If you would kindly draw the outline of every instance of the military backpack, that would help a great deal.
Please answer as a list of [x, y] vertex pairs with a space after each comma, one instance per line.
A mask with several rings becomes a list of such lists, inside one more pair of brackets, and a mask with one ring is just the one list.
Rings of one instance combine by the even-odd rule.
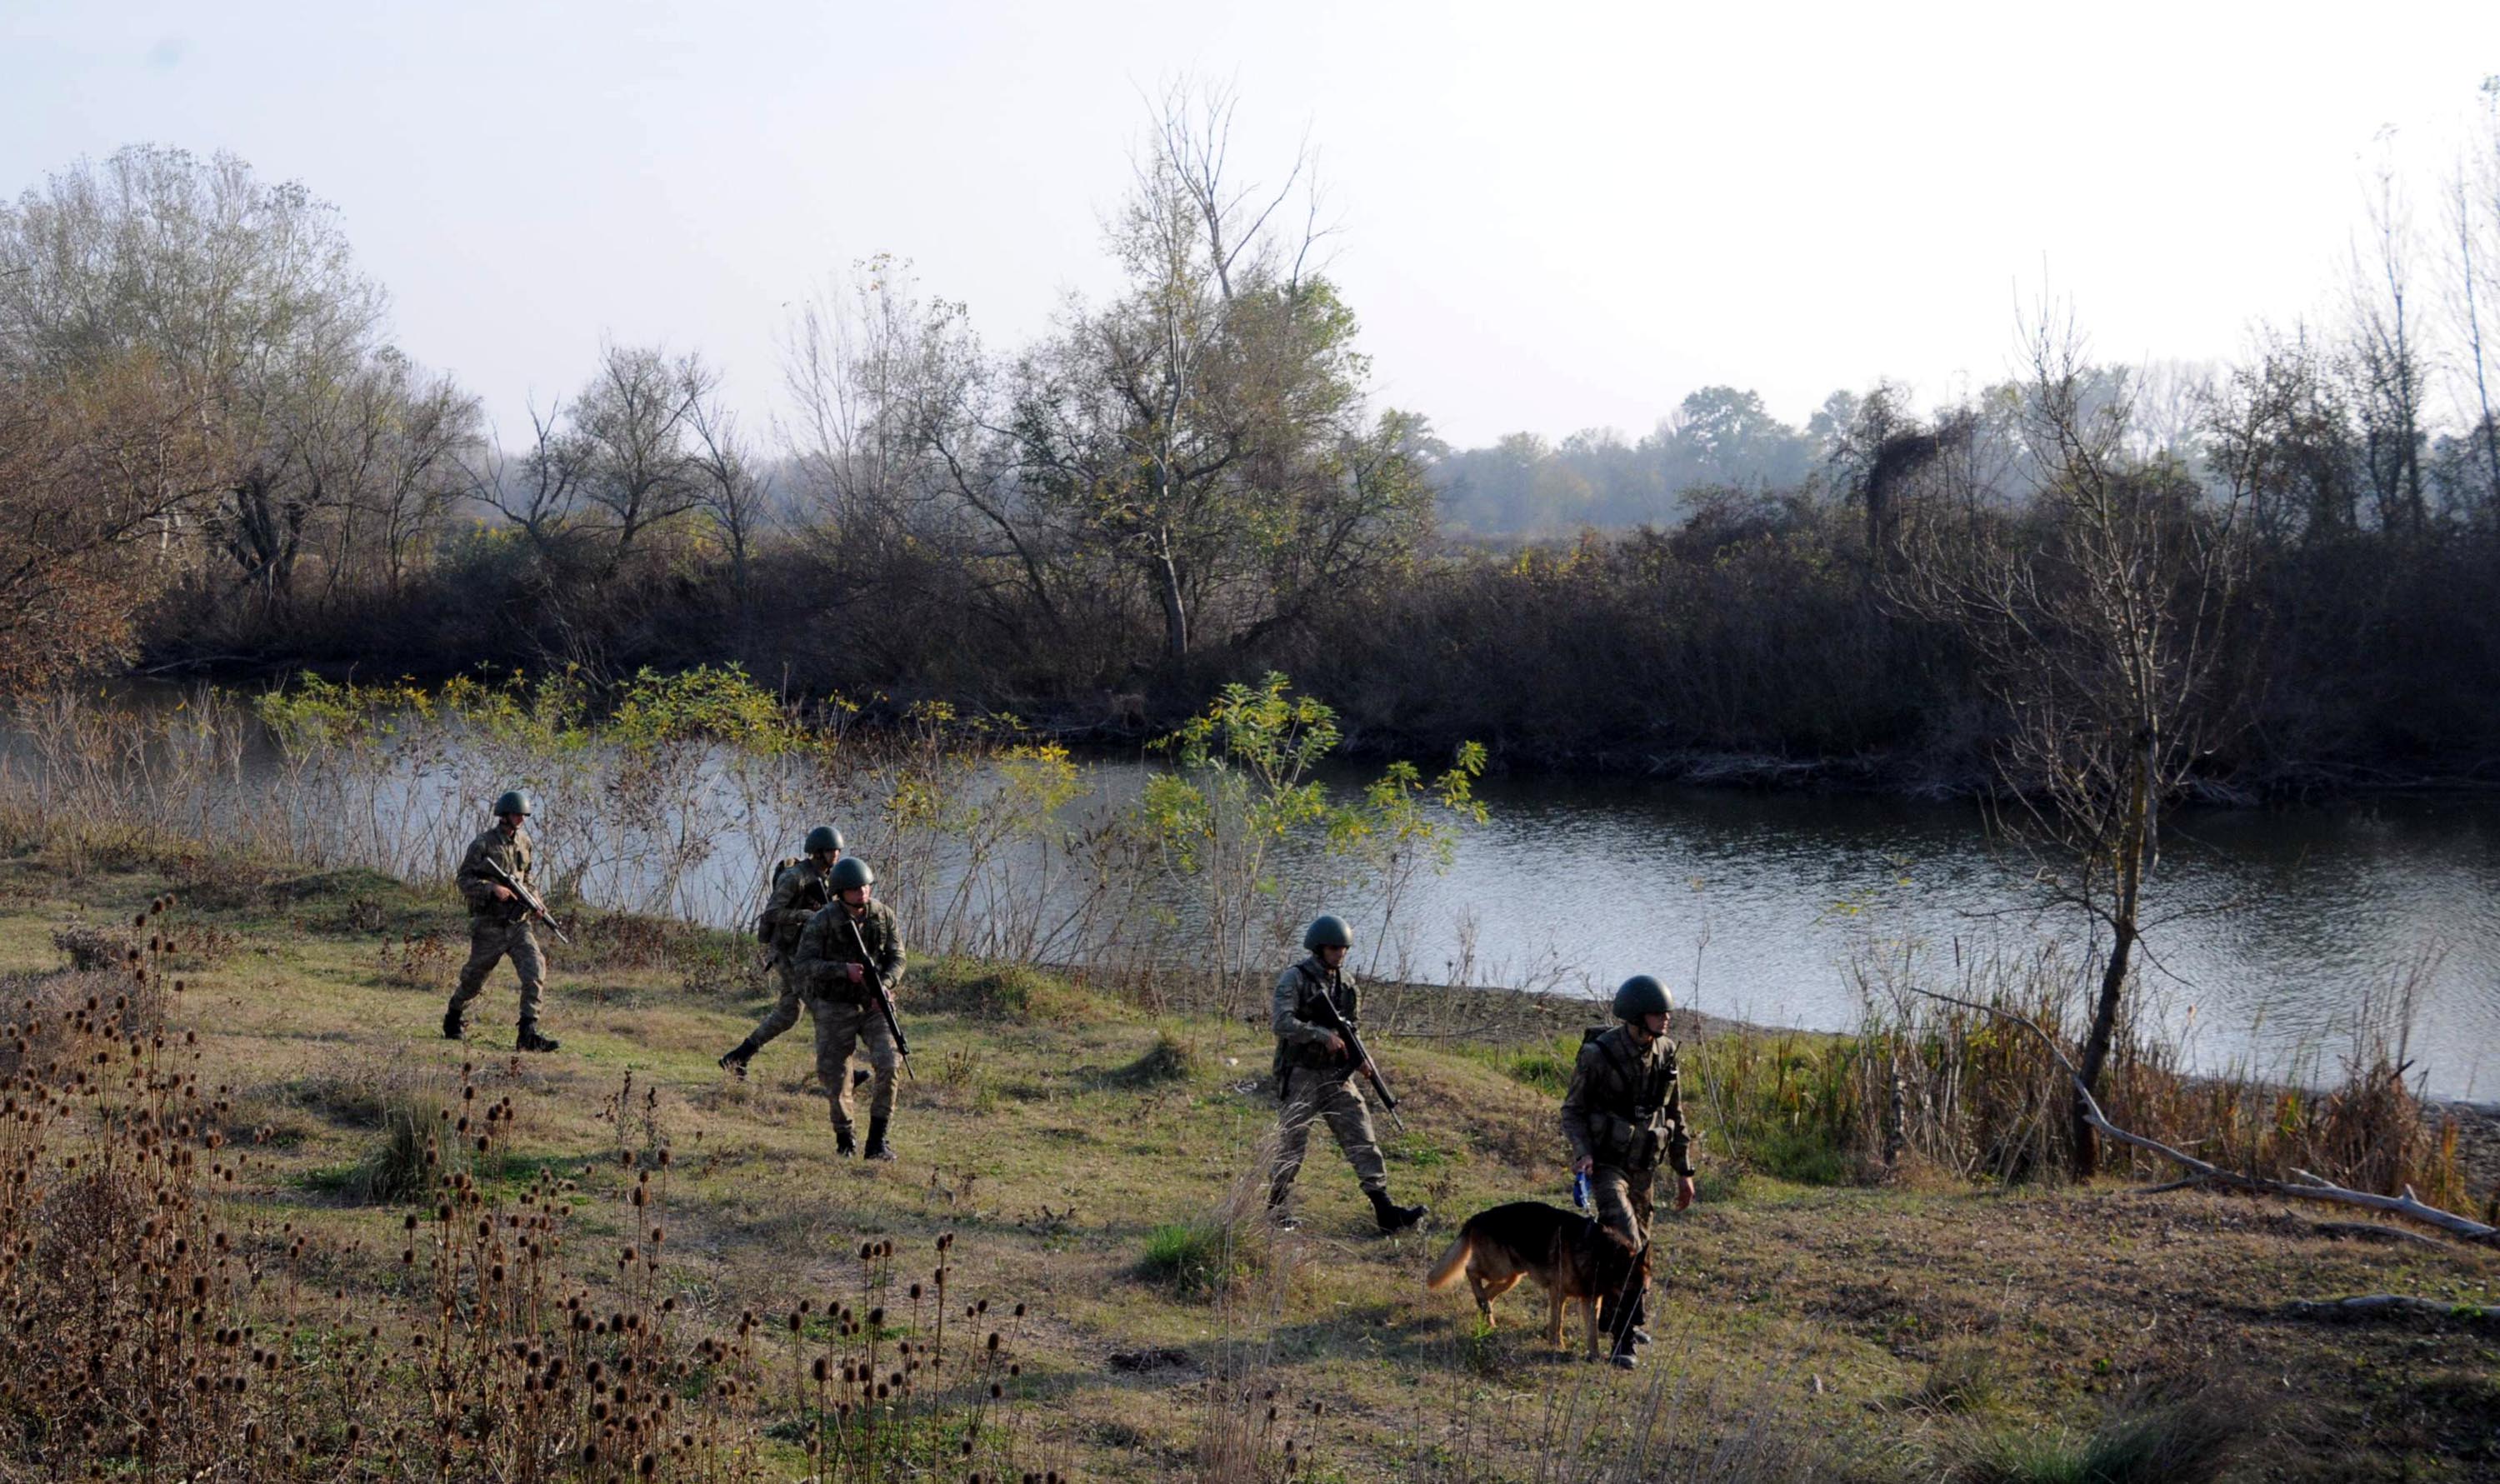
[[[772, 922], [769, 909], [755, 919], [754, 931], [757, 940], [768, 946], [776, 946], [782, 930]], [[806, 857], [785, 857], [778, 860], [768, 874], [768, 901], [782, 872], [802, 863]]]

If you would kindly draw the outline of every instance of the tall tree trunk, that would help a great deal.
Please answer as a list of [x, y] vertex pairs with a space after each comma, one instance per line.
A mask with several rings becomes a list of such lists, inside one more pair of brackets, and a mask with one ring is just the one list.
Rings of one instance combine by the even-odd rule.
[[2487, 376], [2487, 356], [2484, 346], [2476, 290], [2479, 268], [2474, 255], [2474, 215], [2460, 168], [2455, 200], [2459, 252], [2459, 280], [2462, 289], [2462, 308], [2481, 417], [2479, 426], [2495, 507], [2500, 507], [2500, 426], [2495, 426]]
[[1168, 659], [1178, 660], [1185, 658], [1189, 647], [1188, 623], [1180, 575], [1167, 536], [1155, 554], [1154, 574], [1165, 616]]
[[[2141, 731], [2131, 751], [2130, 777], [2115, 865], [2114, 900], [2109, 921], [2114, 935], [2081, 1061], [2080, 1081], [2096, 1098], [2099, 1094], [2102, 1074], [2113, 1045], [2133, 951], [2139, 938], [2139, 902], [2153, 834], [2151, 779], [2156, 742], [2151, 728]], [[2084, 1117], [2086, 1101], [2080, 1092], [2072, 1101], [2072, 1152], [2077, 1179], [2090, 1179], [2097, 1171], [2097, 1138]]]

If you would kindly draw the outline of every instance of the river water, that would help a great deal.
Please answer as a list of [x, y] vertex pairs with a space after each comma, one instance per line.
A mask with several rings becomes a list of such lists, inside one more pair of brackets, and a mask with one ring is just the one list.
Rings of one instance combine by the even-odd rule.
[[[1831, 1030], [1856, 1023], [1861, 999], [1848, 967], [1872, 955], [1916, 953], [1930, 986], [1949, 980], [1957, 947], [1964, 959], [2080, 932], [2073, 909], [2045, 908], [2024, 856], [1993, 845], [1978, 808], [1865, 797], [1729, 792], [1612, 780], [1515, 778], [1487, 783], [1492, 822], [1464, 838], [1448, 874], [1425, 882], [1410, 912], [1411, 957], [1427, 973], [1451, 956], [1472, 915], [1483, 982], [1557, 972], [1603, 985], [1632, 972], [1653, 972], [1703, 1008], [1760, 1023]], [[2145, 1001], [2201, 1067], [2331, 1079], [2365, 1019], [2391, 1028], [2411, 985], [2409, 1053], [2435, 1096], [2500, 1097], [2500, 800], [2389, 798], [2301, 810], [2190, 811], [2173, 815], [2150, 889]]]
[[[1978, 807], [1862, 796], [1719, 791], [1614, 778], [1517, 776], [1483, 780], [1490, 821], [1463, 833], [1445, 871], [1418, 873], [1393, 902], [1362, 884], [1306, 905], [1337, 909], [1355, 924], [1358, 968], [1409, 981], [1599, 993], [1632, 972], [1657, 973], [1686, 1005], [1756, 1023], [1824, 1030], [1855, 1026], [1864, 1009], [1858, 968], [1907, 960], [1928, 988], [1954, 983], [1957, 967], [2067, 941], [2067, 980], [2086, 990], [2091, 946], [2077, 913], [2046, 905], [2023, 857], [1993, 842]], [[2198, 1068], [2333, 1081], [2363, 1025], [2400, 1033], [2424, 1087], [2435, 1096], [2500, 1099], [2500, 798], [2389, 797], [2316, 808], [2173, 813], [2147, 895], [2148, 953], [2139, 1004]], [[447, 870], [497, 790], [525, 775], [543, 780], [542, 853], [578, 866], [567, 878], [598, 906], [677, 912], [724, 927], [748, 921], [765, 866], [827, 813], [881, 867], [898, 865], [866, 793], [836, 800], [806, 777], [773, 784], [716, 752], [627, 787], [591, 753], [576, 759], [572, 782], [437, 728], [403, 738], [364, 792], [321, 793], [299, 772], [278, 790], [329, 836], [330, 856], [420, 876]], [[1002, 912], [1053, 920], [1052, 904], [987, 885], [960, 891], [945, 876], [1062, 892], [1066, 861], [1035, 871], [1009, 848], [979, 878], [962, 870], [963, 850], [932, 847], [902, 862], [928, 882], [895, 900], [953, 903], [950, 940], [978, 948]], [[1135, 797], [1148, 775], [1142, 764], [1096, 761], [1060, 818], [1098, 821]], [[221, 816], [262, 818], [277, 764], [264, 739], [247, 749]], [[0, 769], [22, 780], [45, 766], [25, 732], [0, 725]], [[1279, 863], [1291, 885], [1320, 878], [1326, 863], [1289, 849]], [[1084, 957], [1082, 942], [1027, 937], [1043, 957]], [[975, 772], [954, 785], [969, 796], [1000, 778]], [[653, 868], [691, 840], [697, 848], [679, 868]], [[181, 808], [150, 806], [169, 827], [186, 828]], [[1362, 773], [1332, 775], [1341, 797], [1360, 787]], [[1166, 894], [1175, 917], [1193, 910], [1184, 896]], [[221, 813], [199, 803], [189, 829]]]

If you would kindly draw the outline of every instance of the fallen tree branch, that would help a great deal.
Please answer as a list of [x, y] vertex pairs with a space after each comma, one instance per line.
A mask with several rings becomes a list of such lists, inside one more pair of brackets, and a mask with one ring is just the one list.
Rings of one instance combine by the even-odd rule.
[[2448, 1303], [2417, 1297], [2380, 1294], [2326, 1301], [2296, 1301], [2286, 1303], [2280, 1311], [2287, 1317], [2318, 1320], [2346, 1321], [2379, 1318], [2412, 1318], [2486, 1325], [2500, 1323], [2500, 1306], [2484, 1306], [2466, 1303]]
[[2441, 1244], [2437, 1239], [2412, 1231], [2373, 1223], [2347, 1221], [2319, 1221], [2311, 1223], [2311, 1229], [2321, 1236], [2397, 1241], [2418, 1244], [2438, 1248]]
[[2500, 1245], [2500, 1229], [2419, 1202], [2409, 1185], [2398, 1198], [2343, 1188], [2306, 1171], [2293, 1171], [2303, 1183], [2280, 1181], [2225, 1170], [2160, 1141], [2122, 1129], [2109, 1121], [2070, 1058], [2044, 1029], [2024, 1015], [1997, 1006], [1915, 987], [1913, 993], [2012, 1021], [2037, 1037], [2071, 1078], [2089, 1126], [2118, 1141], [2154, 1152], [2180, 1165], [2198, 1179], [2251, 1192], [2360, 1206], [2403, 1216], [2436, 1227], [2462, 1241]]

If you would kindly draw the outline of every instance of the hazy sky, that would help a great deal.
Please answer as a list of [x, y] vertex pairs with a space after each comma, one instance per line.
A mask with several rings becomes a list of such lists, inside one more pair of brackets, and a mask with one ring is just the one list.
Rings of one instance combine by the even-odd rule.
[[2451, 155], [2484, 75], [2500, 72], [2500, 4], [1630, 5], [1081, 4], [483, 3], [306, 5], [0, 0], [0, 190], [12, 195], [67, 162], [141, 140], [242, 154], [268, 178], [297, 178], [339, 206], [363, 264], [392, 291], [401, 343], [481, 392], [504, 432], [587, 376], [601, 336], [701, 349], [726, 367], [738, 402], [762, 412], [778, 402], [776, 341], [791, 306], [850, 260], [884, 249], [914, 260], [929, 291], [965, 300], [993, 346], [1040, 331], [1068, 295], [1110, 286], [1100, 228], [1163, 80], [1190, 72], [1231, 81], [1242, 98], [1239, 157], [1275, 176], [1307, 133], [1341, 228], [1333, 269], [1363, 320], [1381, 401], [1426, 412], [1456, 443], [1607, 424], [1637, 434], [1699, 383], [1750, 385], [1793, 421], [1832, 388], [1895, 376], [1929, 400], [2007, 368], [2017, 302], [2049, 278], [2109, 359], [2229, 356], [2253, 319], [2314, 311], [2335, 286], [2359, 212], [2361, 161], [2384, 125], [2425, 177]]

